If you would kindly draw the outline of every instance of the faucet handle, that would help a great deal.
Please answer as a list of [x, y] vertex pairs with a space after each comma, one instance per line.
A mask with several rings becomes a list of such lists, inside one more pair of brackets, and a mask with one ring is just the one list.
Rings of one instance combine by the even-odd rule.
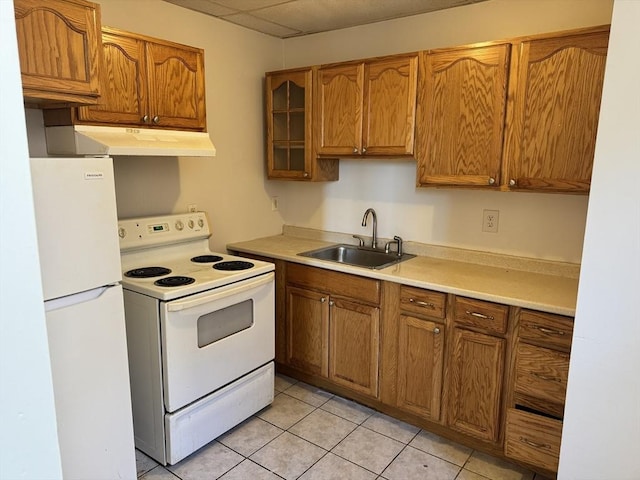
[[354, 234], [353, 237], [359, 241], [359, 247], [364, 247], [365, 241], [363, 237]]
[[403, 241], [401, 237], [397, 236], [394, 236], [394, 240], [390, 241], [385, 244], [385, 253], [390, 253], [390, 247], [393, 243], [397, 245], [397, 255], [398, 257], [402, 256], [403, 252], [402, 251], [402, 245]]

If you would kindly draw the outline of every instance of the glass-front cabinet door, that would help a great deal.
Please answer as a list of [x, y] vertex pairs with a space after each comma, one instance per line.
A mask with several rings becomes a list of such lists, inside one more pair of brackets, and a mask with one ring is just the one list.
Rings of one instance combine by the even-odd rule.
[[312, 172], [311, 168], [312, 156], [312, 69], [267, 73], [266, 78], [267, 104], [267, 165], [269, 178], [310, 179]]

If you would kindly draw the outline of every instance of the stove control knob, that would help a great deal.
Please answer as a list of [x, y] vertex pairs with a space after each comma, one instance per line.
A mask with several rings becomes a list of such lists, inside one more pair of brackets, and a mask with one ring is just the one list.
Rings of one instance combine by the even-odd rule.
[[175, 226], [176, 230], [181, 231], [184, 229], [184, 222], [183, 224], [182, 220], [177, 220], [175, 224]]
[[204, 225], [204, 221], [201, 217], [198, 221], [198, 224], [201, 229]]
[[127, 233], [126, 229], [123, 227], [119, 227], [118, 230], [118, 236], [123, 239], [126, 237]]
[[195, 228], [194, 227], [194, 221], [190, 219], [188, 222], [188, 227], [191, 229]]

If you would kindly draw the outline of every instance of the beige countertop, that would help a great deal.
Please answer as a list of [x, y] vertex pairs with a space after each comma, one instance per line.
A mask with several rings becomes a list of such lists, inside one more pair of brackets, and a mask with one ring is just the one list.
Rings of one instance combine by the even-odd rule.
[[579, 266], [575, 265], [474, 252], [466, 250], [444, 249], [446, 252], [418, 244], [407, 244], [406, 252], [419, 254], [415, 258], [378, 270], [352, 266], [300, 256], [297, 254], [337, 243], [354, 243], [339, 236], [313, 235], [306, 231], [300, 232], [294, 229], [288, 233], [286, 227], [284, 234], [226, 245], [229, 251], [253, 254], [398, 283], [546, 312], [574, 316], [577, 295]]

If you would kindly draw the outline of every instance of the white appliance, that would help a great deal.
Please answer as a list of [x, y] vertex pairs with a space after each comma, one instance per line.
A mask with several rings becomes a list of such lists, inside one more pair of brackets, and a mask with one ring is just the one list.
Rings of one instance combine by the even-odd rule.
[[83, 125], [49, 127], [45, 128], [48, 153], [58, 155], [96, 155], [159, 156], [169, 156], [212, 157], [216, 155], [216, 150], [207, 132], [200, 132], [144, 128]]
[[209, 251], [208, 239], [211, 235], [206, 215], [202, 212], [120, 220], [119, 229], [133, 411], [135, 443], [138, 448], [162, 464], [174, 464], [263, 408], [273, 402], [275, 337], [274, 264]]
[[136, 473], [123, 301], [117, 230], [117, 219], [112, 159], [106, 158], [34, 158], [30, 160], [39, 250], [59, 441], [64, 479], [93, 479], [136, 478]]

